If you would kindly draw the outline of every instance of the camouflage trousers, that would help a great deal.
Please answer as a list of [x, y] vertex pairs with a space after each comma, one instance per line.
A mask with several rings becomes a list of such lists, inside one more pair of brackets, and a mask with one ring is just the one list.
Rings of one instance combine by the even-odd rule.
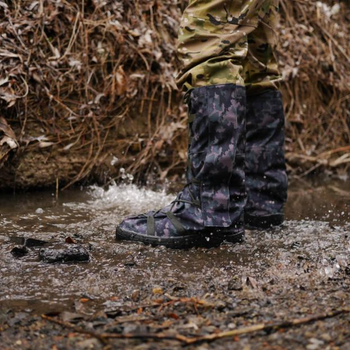
[[247, 93], [268, 89], [278, 89], [280, 76], [275, 55], [276, 39], [276, 27], [278, 23], [278, 10], [279, 0], [190, 0], [188, 6], [185, 10], [180, 25], [178, 44], [178, 54], [183, 67], [178, 76], [177, 82], [179, 87], [184, 91], [188, 91], [193, 88], [211, 85], [228, 84], [234, 84], [247, 87]]

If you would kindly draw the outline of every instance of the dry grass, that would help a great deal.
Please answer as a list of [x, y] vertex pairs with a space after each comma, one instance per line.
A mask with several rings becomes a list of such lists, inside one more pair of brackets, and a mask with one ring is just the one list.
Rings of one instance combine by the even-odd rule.
[[[48, 0], [33, 1], [23, 0], [0, 0], [0, 111], [2, 118], [0, 124], [0, 167], [28, 152], [46, 152], [48, 158], [64, 153], [84, 155], [87, 159], [79, 171], [63, 181], [68, 185], [87, 177], [113, 155], [119, 158], [117, 165], [142, 178], [155, 171], [162, 178], [183, 168], [186, 160], [186, 112], [181, 103], [181, 95], [175, 91], [174, 78], [178, 65], [175, 55], [175, 41], [179, 16], [186, 2], [179, 0], [151, 1], [147, 0], [135, 1], [98, 0], [84, 1]], [[350, 167], [350, 90], [350, 62], [349, 31], [350, 7], [343, 1], [339, 13], [328, 14], [328, 7], [319, 7], [316, 2], [300, 0], [292, 1], [282, 0], [282, 31], [280, 59], [285, 81], [284, 91], [288, 121], [287, 156], [291, 173], [305, 176], [318, 168], [347, 173]]]
[[350, 34], [349, 26], [350, 12], [349, 4], [341, 3], [337, 13], [337, 5], [329, 7], [322, 3], [299, 0], [292, 3], [282, 2], [283, 18], [283, 34], [279, 51], [281, 64], [285, 80], [284, 91], [288, 124], [287, 156], [291, 170], [305, 176], [318, 168], [326, 168], [346, 172], [350, 167], [350, 48], [349, 44]]

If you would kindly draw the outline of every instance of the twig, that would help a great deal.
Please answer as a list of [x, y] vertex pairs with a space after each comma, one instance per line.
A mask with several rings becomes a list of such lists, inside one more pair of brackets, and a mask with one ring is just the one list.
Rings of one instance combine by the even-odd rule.
[[128, 333], [124, 334], [114, 333], [104, 333], [100, 334], [93, 331], [85, 330], [70, 323], [58, 320], [54, 318], [44, 315], [41, 317], [46, 320], [60, 325], [69, 328], [78, 333], [86, 334], [96, 338], [105, 343], [107, 339], [137, 339], [168, 340], [173, 340], [181, 342], [187, 345], [203, 342], [211, 342], [219, 339], [230, 338], [236, 336], [264, 331], [275, 331], [280, 329], [289, 328], [313, 322], [335, 317], [344, 314], [350, 313], [350, 306], [348, 306], [343, 308], [322, 314], [314, 315], [298, 319], [283, 321], [269, 324], [263, 323], [241, 328], [234, 330], [225, 332], [215, 333], [205, 336], [190, 338], [179, 334], [173, 335], [167, 335], [162, 333], [154, 334], [138, 334]]
[[268, 324], [263, 323], [251, 326], [245, 327], [235, 330], [213, 334], [201, 337], [190, 339], [188, 344], [190, 344], [207, 341], [212, 341], [224, 338], [228, 338], [245, 334], [253, 333], [261, 331], [274, 331], [285, 328], [289, 328], [301, 325], [310, 323], [316, 321], [323, 320], [341, 315], [342, 314], [350, 313], [350, 306], [337, 310], [328, 313], [315, 315], [298, 319], [284, 321]]
[[56, 318], [55, 318], [42, 314], [41, 317], [45, 320], [62, 326], [66, 328], [72, 329], [74, 332], [84, 334], [89, 335], [96, 338], [105, 344], [107, 343], [105, 338], [96, 332], [87, 330], [74, 325], [68, 322], [63, 321]]
[[321, 31], [325, 33], [328, 37], [334, 44], [346, 59], [350, 64], [350, 57], [349, 57], [344, 49], [334, 38], [325, 28], [320, 26], [317, 24]]
[[176, 340], [182, 342], [187, 343], [188, 338], [180, 335], [170, 336], [172, 335], [166, 335], [161, 333], [157, 334], [134, 334], [128, 333], [124, 334], [112, 333], [104, 333], [100, 334], [96, 332], [84, 329], [74, 325], [68, 322], [62, 321], [44, 314], [40, 316], [45, 320], [62, 326], [68, 328], [77, 333], [84, 334], [94, 337], [102, 342], [107, 345], [107, 339], [142, 339], [165, 340]]

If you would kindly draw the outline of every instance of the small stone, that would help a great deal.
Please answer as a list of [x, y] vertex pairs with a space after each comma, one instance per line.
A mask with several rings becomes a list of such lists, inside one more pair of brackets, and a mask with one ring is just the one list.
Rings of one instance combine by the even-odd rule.
[[137, 289], [133, 291], [131, 295], [131, 299], [135, 302], [139, 301], [140, 297], [140, 291], [141, 290]]
[[48, 242], [41, 240], [32, 238], [28, 238], [26, 239], [25, 240], [25, 246], [28, 247], [37, 247], [46, 245]]
[[50, 263], [58, 263], [81, 262], [85, 262], [89, 261], [90, 257], [88, 252], [83, 246], [75, 244], [69, 244], [65, 245], [58, 245], [51, 248], [41, 249], [39, 253], [39, 257], [43, 262]]
[[326, 333], [325, 333], [320, 336], [324, 341], [328, 342], [332, 341], [332, 338], [330, 334]]
[[124, 266], [132, 267], [136, 265], [135, 261], [133, 260], [127, 260], [125, 261], [124, 262]]
[[19, 258], [24, 256], [28, 254], [29, 253], [28, 249], [24, 246], [16, 246], [18, 247], [14, 247], [11, 251], [11, 253], [14, 257]]
[[312, 338], [308, 341], [310, 341], [310, 345], [309, 343], [306, 348], [309, 350], [315, 350], [319, 349], [324, 348], [324, 341], [314, 338]]
[[319, 345], [317, 344], [308, 344], [306, 347], [306, 349], [311, 350], [315, 350], [319, 349]]
[[152, 291], [152, 294], [155, 295], [160, 295], [164, 294], [164, 290], [160, 287], [154, 287]]
[[324, 341], [319, 339], [313, 338], [311, 338], [310, 341], [311, 343], [319, 345], [323, 345], [324, 343]]
[[102, 347], [98, 339], [92, 338], [93, 339], [88, 339], [81, 341], [76, 344], [77, 348], [80, 349], [85, 350], [92, 349], [96, 350], [97, 349], [101, 349]]
[[61, 313], [61, 318], [64, 322], [77, 323], [83, 320], [83, 316], [80, 314], [70, 312], [66, 311]]
[[10, 241], [14, 242], [14, 243], [28, 247], [37, 247], [42, 246], [48, 243], [48, 242], [41, 240], [33, 238], [20, 237], [16, 236], [11, 236], [10, 239]]
[[233, 279], [228, 282], [228, 290], [230, 290], [239, 291], [243, 289], [242, 282], [240, 279], [236, 278]]

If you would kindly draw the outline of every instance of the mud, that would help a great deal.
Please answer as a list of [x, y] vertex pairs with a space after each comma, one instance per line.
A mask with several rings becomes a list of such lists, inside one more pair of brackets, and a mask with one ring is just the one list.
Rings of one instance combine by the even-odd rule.
[[[265, 232], [247, 231], [245, 243], [236, 245], [225, 244], [216, 249], [195, 249], [179, 251], [114, 241], [115, 225], [126, 215], [145, 211], [152, 207], [160, 207], [174, 198], [165, 191], [153, 191], [129, 185], [111, 186], [107, 191], [97, 187], [60, 193], [58, 200], [53, 192], [44, 192], [15, 195], [0, 195], [0, 349], [176, 349], [185, 346], [182, 341], [165, 339], [158, 340], [148, 339], [149, 335], [181, 335], [191, 338], [231, 330], [236, 330], [252, 325], [299, 319], [346, 308], [350, 305], [350, 181], [329, 181], [295, 182], [291, 185], [286, 213], [287, 220], [283, 227]], [[336, 316], [299, 326], [288, 326], [186, 346], [191, 349], [350, 349], [350, 313], [343, 312]], [[49, 264], [39, 260], [39, 251], [58, 245], [66, 247], [72, 244], [83, 245], [89, 252], [90, 262]], [[139, 339], [108, 339], [97, 337], [100, 333], [131, 334]], [[14, 256], [12, 249], [25, 246], [26, 254]], [[52, 319], [42, 318], [43, 313]]]

